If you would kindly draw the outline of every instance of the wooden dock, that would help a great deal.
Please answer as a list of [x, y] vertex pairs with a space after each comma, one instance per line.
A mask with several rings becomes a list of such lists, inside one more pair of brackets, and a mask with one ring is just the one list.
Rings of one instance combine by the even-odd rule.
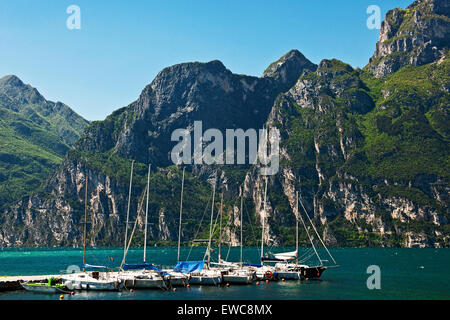
[[1, 276], [0, 279], [0, 292], [7, 291], [21, 290], [23, 289], [21, 285], [20, 286], [20, 282], [28, 281], [33, 282], [47, 282], [49, 278], [58, 279], [60, 278], [60, 275], [39, 275], [37, 276], [4, 276], [6, 277]]

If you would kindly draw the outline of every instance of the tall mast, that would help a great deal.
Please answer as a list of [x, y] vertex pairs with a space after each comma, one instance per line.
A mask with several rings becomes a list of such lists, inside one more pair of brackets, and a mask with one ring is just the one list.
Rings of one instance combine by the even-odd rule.
[[210, 232], [208, 246], [207, 252], [208, 256], [207, 266], [208, 268], [209, 269], [211, 257], [211, 250], [212, 232], [213, 218], [214, 210], [215, 192], [216, 186], [217, 172], [216, 172], [214, 180], [213, 191], [212, 204], [211, 209], [210, 228]]
[[299, 237], [298, 226], [299, 228], [298, 221], [298, 213], [299, 215], [298, 206], [298, 190], [296, 193], [296, 216], [295, 214], [296, 222], [296, 262], [298, 265], [298, 247]]
[[180, 257], [180, 251], [181, 235], [182, 217], [183, 196], [184, 186], [184, 185], [185, 167], [183, 168], [182, 181], [181, 193], [180, 208], [179, 223], [178, 242], [178, 248], [177, 261], [179, 261]]
[[[267, 190], [267, 176], [265, 176], [265, 185], [264, 198], [263, 211], [262, 224], [261, 245], [261, 264], [263, 264], [264, 248], [264, 232], [265, 226], [266, 210]], [[263, 135], [264, 133], [262, 144], [263, 142], [264, 148], [263, 146], [264, 154], [265, 159], [267, 156], [268, 131], [268, 127], [267, 130], [263, 127]]]
[[243, 191], [241, 186], [240, 190], [241, 196], [240, 215], [241, 213], [240, 222], [240, 246], [241, 244], [240, 253], [240, 263], [242, 268], [243, 262]]
[[148, 213], [149, 195], [149, 186], [150, 180], [151, 164], [149, 164], [148, 175], [147, 186], [147, 190], [146, 209], [145, 221], [144, 240], [144, 250], [143, 261], [145, 264], [146, 260], [146, 255], [147, 237], [147, 233], [148, 217]]
[[[322, 264], [321, 259], [316, 249], [314, 244], [313, 239], [310, 234], [307, 228], [303, 218], [302, 217], [300, 213], [299, 212], [299, 217], [301, 220], [303, 226], [314, 251], [320, 262]], [[305, 211], [306, 215], [308, 214], [304, 208], [303, 204], [300, 199], [300, 203], [301, 203], [303, 208]]]
[[223, 193], [222, 191], [221, 198], [220, 216], [219, 227], [219, 243], [218, 254], [219, 264], [221, 260], [221, 251], [222, 233], [222, 226], [223, 208]]
[[[319, 240], [322, 244], [324, 248], [328, 254], [335, 264], [337, 264], [334, 258], [329, 251], [327, 247], [321, 238], [310, 217], [309, 216], [304, 206], [302, 201], [300, 199], [300, 202], [305, 213], [311, 225]], [[322, 265], [322, 260], [318, 254], [317, 255], [319, 260], [321, 265]]]
[[130, 180], [129, 188], [128, 205], [126, 220], [125, 232], [124, 251], [124, 259], [125, 259], [127, 243], [128, 230], [129, 218], [130, 209], [131, 195], [132, 186], [133, 174], [134, 165], [134, 161], [133, 159], [131, 167]]
[[86, 177], [85, 196], [85, 208], [84, 223], [84, 227], [83, 246], [83, 272], [85, 271], [86, 255], [86, 242], [87, 224], [87, 210], [88, 192], [88, 172], [86, 172]]
[[267, 176], [265, 176], [265, 185], [264, 200], [263, 209], [262, 226], [262, 230], [261, 249], [261, 264], [263, 264], [262, 257], [263, 259], [264, 253], [264, 230], [265, 226], [266, 210], [266, 206], [267, 188]]

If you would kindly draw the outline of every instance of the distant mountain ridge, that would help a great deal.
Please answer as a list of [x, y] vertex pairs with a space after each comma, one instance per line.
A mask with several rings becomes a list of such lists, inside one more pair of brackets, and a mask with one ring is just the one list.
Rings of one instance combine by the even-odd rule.
[[17, 76], [9, 75], [0, 78], [0, 180], [1, 184], [0, 191], [0, 207], [11, 204], [40, 185], [62, 160], [66, 153], [79, 137], [88, 123], [67, 106], [60, 102], [52, 102], [47, 100], [39, 93], [37, 89], [23, 83]]
[[88, 122], [76, 113], [68, 106], [60, 102], [54, 102], [46, 100], [38, 91], [37, 89], [23, 83], [17, 76], [11, 75], [0, 78], [0, 107], [8, 108], [13, 111], [28, 117], [37, 124], [42, 125], [60, 137], [67, 145], [71, 146], [77, 141]]
[[[388, 11], [374, 55], [364, 69], [355, 69], [338, 59], [324, 59], [316, 66], [296, 50], [292, 50], [270, 65], [260, 78], [233, 74], [220, 61], [184, 63], [165, 68], [144, 88], [136, 101], [114, 112], [104, 120], [91, 123], [40, 191], [23, 198], [0, 214], [0, 246], [38, 245], [80, 245], [86, 177], [89, 173], [89, 193], [90, 245], [121, 245], [123, 241], [129, 171], [132, 159], [137, 160], [131, 212], [142, 230], [142, 204], [148, 163], [152, 163], [149, 240], [156, 243], [173, 243], [177, 238], [178, 207], [181, 184], [181, 168], [170, 163], [171, 133], [176, 128], [191, 128], [195, 120], [203, 120], [203, 129], [277, 127], [281, 135], [280, 173], [270, 177], [264, 242], [273, 245], [293, 245], [295, 224], [295, 191], [300, 191], [302, 201], [328, 244], [338, 246], [448, 247], [450, 234], [449, 110], [450, 100], [450, 63], [447, 39], [449, 14], [445, 0], [424, 0], [415, 2], [407, 8]], [[257, 166], [200, 166], [188, 167], [184, 205], [186, 225], [183, 229], [182, 241], [189, 244], [199, 227], [205, 207], [211, 204], [210, 191], [215, 169], [219, 178], [217, 193], [224, 193], [224, 233], [231, 244], [238, 244], [239, 207], [236, 203], [240, 185], [244, 186], [245, 204], [248, 215], [245, 219], [244, 237], [247, 245], [257, 245], [263, 217], [264, 183]], [[204, 225], [198, 237], [207, 237], [208, 231]], [[417, 29], [408, 29], [411, 21], [419, 21]], [[307, 235], [301, 234], [301, 243], [308, 244]]]

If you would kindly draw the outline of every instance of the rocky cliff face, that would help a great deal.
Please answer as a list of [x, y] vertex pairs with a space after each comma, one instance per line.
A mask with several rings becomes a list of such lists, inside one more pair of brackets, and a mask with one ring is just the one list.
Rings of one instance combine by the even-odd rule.
[[[391, 92], [389, 97], [376, 98], [370, 76], [337, 60], [323, 60], [315, 72], [304, 73], [293, 87], [286, 93], [278, 97], [268, 120], [268, 126], [278, 127], [281, 133], [282, 170], [272, 184], [277, 193], [282, 193], [288, 209], [278, 214], [288, 215], [295, 211], [294, 189], [300, 191], [306, 209], [319, 225], [323, 237], [331, 244], [347, 243], [355, 245], [401, 245], [409, 247], [448, 246], [449, 198], [448, 170], [437, 170], [421, 167], [419, 173], [411, 166], [401, 164], [416, 153], [426, 161], [434, 159], [444, 167], [448, 154], [448, 142], [434, 122], [424, 119], [424, 113], [441, 110], [441, 103], [431, 97], [443, 95], [448, 102], [448, 92], [445, 88], [449, 78], [440, 79], [436, 89], [439, 94], [422, 95], [424, 99], [403, 101], [413, 88], [400, 88], [399, 82], [395, 81], [380, 91]], [[383, 130], [380, 119], [386, 114], [391, 114], [392, 122], [404, 127], [401, 139], [392, 132], [373, 145], [372, 139], [380, 139]], [[436, 79], [435, 74], [448, 68], [441, 65], [424, 67], [423, 72]], [[418, 88], [428, 81], [411, 78], [411, 71], [396, 75], [416, 82]], [[402, 110], [398, 110], [391, 101], [395, 101], [404, 106]], [[284, 208], [282, 204], [274, 202], [271, 198], [272, 207]], [[420, 132], [421, 138], [411, 136], [412, 132]], [[425, 142], [428, 146], [435, 145], [435, 150], [421, 144]]]
[[[87, 242], [91, 246], [123, 245], [128, 197], [128, 181], [110, 172], [103, 172], [89, 163], [84, 162], [79, 159], [68, 157], [60, 167], [45, 184], [42, 191], [24, 198], [2, 214], [0, 240], [1, 246], [81, 246], [83, 242], [84, 212], [84, 203], [86, 188], [86, 178], [88, 175], [88, 204], [87, 221], [88, 229]], [[167, 168], [152, 172], [150, 187], [149, 218], [148, 236], [150, 241], [176, 240], [178, 235], [179, 200], [181, 188], [181, 172], [175, 168]], [[187, 172], [185, 184], [185, 221], [183, 233], [187, 240], [192, 239], [200, 221], [210, 201], [210, 186], [194, 177]], [[136, 221], [137, 229], [133, 244], [142, 246], [145, 209], [145, 200], [146, 169], [144, 165], [136, 164], [134, 174], [130, 212], [129, 235]], [[129, 162], [123, 160], [124, 170], [129, 169]], [[122, 170], [118, 163], [114, 170]]]
[[[138, 100], [112, 114], [104, 121], [92, 123], [42, 190], [24, 199], [1, 214], [0, 244], [9, 246], [26, 245], [81, 245], [85, 176], [89, 173], [88, 197], [90, 244], [123, 245], [130, 159], [137, 159], [131, 209], [132, 217], [142, 231], [142, 201], [145, 191], [147, 164], [152, 163], [155, 174], [151, 177], [150, 241], [176, 241], [181, 180], [181, 170], [170, 163], [171, 133], [178, 128], [192, 129], [194, 121], [202, 120], [203, 130], [210, 129], [277, 127], [280, 131], [280, 172], [268, 178], [268, 201], [265, 214], [263, 208], [265, 179], [259, 174], [259, 164], [243, 166], [200, 166], [188, 167], [185, 187], [183, 241], [208, 238], [207, 222], [211, 206], [211, 184], [217, 171], [217, 195], [224, 194], [224, 242], [238, 244], [238, 227], [243, 223], [246, 244], [256, 244], [261, 237], [260, 226], [265, 222], [264, 240], [269, 245], [294, 245], [295, 215], [301, 214], [307, 220], [304, 210], [296, 211], [295, 191], [299, 191], [303, 205], [327, 243], [334, 245], [361, 246], [449, 246], [449, 227], [450, 179], [448, 170], [450, 83], [450, 59], [442, 54], [426, 55], [429, 42], [438, 48], [436, 52], [444, 52], [445, 44], [447, 5], [442, 1], [415, 1], [408, 9], [390, 11], [381, 31], [376, 56], [363, 71], [338, 60], [322, 60], [317, 67], [297, 51], [291, 51], [269, 66], [261, 78], [233, 74], [218, 61], [180, 64], [164, 69], [142, 92]], [[244, 222], [240, 218], [238, 199], [241, 184], [245, 191]], [[419, 22], [419, 27], [407, 30], [409, 16]], [[300, 237], [302, 245], [309, 243], [303, 232]], [[215, 209], [219, 211], [219, 202], [216, 197]]]
[[[349, 242], [363, 238], [366, 244], [391, 245], [395, 243], [405, 246], [448, 246], [449, 195], [448, 170], [437, 170], [421, 167], [419, 173], [415, 175], [413, 166], [403, 168], [402, 161], [408, 161], [415, 152], [427, 162], [440, 153], [435, 159], [444, 167], [447, 157], [448, 141], [435, 122], [424, 119], [424, 113], [440, 110], [442, 101], [432, 99], [443, 94], [447, 103], [449, 97], [446, 88], [449, 78], [440, 79], [433, 94], [423, 94], [424, 100], [407, 99], [407, 95], [428, 81], [411, 78], [417, 70], [396, 74], [403, 81], [407, 78], [418, 83], [412, 88], [401, 88], [398, 79], [380, 90], [391, 94], [377, 99], [369, 77], [364, 73], [336, 60], [320, 62], [317, 72], [302, 75], [292, 89], [278, 99], [269, 118], [269, 123], [282, 129], [282, 162], [286, 165], [279, 177], [282, 190], [292, 206], [292, 189], [301, 190], [308, 211], [322, 224], [323, 237], [331, 243], [341, 243], [345, 238]], [[393, 132], [386, 136], [387, 141], [372, 143], [372, 139], [380, 139], [383, 129], [379, 119], [386, 113], [392, 117], [388, 125], [405, 126], [401, 138], [392, 140]], [[435, 73], [448, 69], [441, 65], [430, 65], [423, 71], [435, 80]], [[426, 140], [429, 145], [435, 145], [436, 149], [427, 148], [421, 144]], [[414, 132], [422, 137], [422, 143], [412, 136]], [[397, 101], [403, 107], [400, 111], [393, 101]], [[411, 127], [406, 127], [406, 117]], [[406, 146], [415, 145], [413, 149]]]
[[379, 40], [374, 54], [370, 60], [369, 69], [377, 78], [382, 77], [392, 73], [407, 65], [413, 65], [418, 66], [437, 61], [448, 54], [447, 52], [450, 44], [450, 4], [445, 0], [417, 0], [405, 9], [395, 9], [388, 11], [385, 19], [381, 25]]
[[283, 56], [277, 61], [273, 62], [264, 72], [262, 76], [264, 78], [272, 78], [278, 81], [282, 92], [289, 90], [292, 86], [297, 80], [299, 76], [299, 70], [316, 71], [317, 66], [310, 61], [301, 53], [297, 50], [291, 50]]
[[0, 78], [0, 208], [7, 207], [27, 194], [36, 190], [47, 177], [62, 161], [66, 153], [79, 137], [86, 126], [88, 122], [78, 115], [66, 105], [60, 102], [47, 101], [35, 88], [22, 82], [19, 78], [13, 75]]
[[[127, 107], [116, 112], [104, 121], [95, 123], [90, 127], [84, 136], [77, 144], [77, 149], [89, 151], [104, 152], [112, 151], [122, 157], [137, 156], [136, 160], [145, 163], [150, 162], [159, 166], [171, 165], [170, 151], [174, 145], [171, 141], [171, 133], [178, 128], [192, 130], [195, 121], [202, 121], [203, 129], [215, 128], [225, 132], [225, 129], [241, 128], [245, 130], [249, 128], [261, 128], [266, 119], [275, 98], [283, 89], [291, 87], [306, 67], [310, 69], [313, 65], [297, 51], [292, 51], [291, 56], [285, 57], [279, 64], [279, 70], [273, 70], [271, 77], [261, 78], [233, 74], [219, 61], [212, 61], [208, 63], [185, 63], [169, 67], [161, 71], [150, 85], [143, 90], [138, 100]], [[289, 68], [289, 75], [286, 76], [285, 68]]]
[[[92, 244], [107, 243], [119, 244], [124, 234], [127, 188], [130, 162], [126, 159], [135, 159], [139, 164], [149, 163], [160, 168], [160, 177], [166, 193], [159, 189], [155, 192], [161, 195], [156, 210], [158, 217], [150, 231], [150, 240], [175, 240], [177, 236], [176, 219], [179, 196], [170, 191], [179, 187], [180, 180], [173, 180], [165, 168], [171, 165], [170, 152], [176, 142], [171, 142], [171, 133], [178, 128], [192, 129], [195, 121], [202, 121], [204, 131], [211, 127], [224, 131], [229, 128], [261, 128], [265, 122], [276, 97], [283, 89], [292, 86], [305, 68], [314, 68], [313, 64], [296, 51], [292, 51], [278, 65], [278, 70], [273, 70], [270, 77], [260, 78], [233, 74], [218, 61], [206, 63], [185, 63], [166, 68], [158, 74], [154, 81], [143, 90], [138, 100], [115, 112], [104, 121], [94, 122], [86, 130], [55, 175], [47, 181], [43, 192], [27, 197], [3, 214], [3, 230], [0, 241], [4, 245], [44, 245], [49, 244], [80, 245], [81, 218], [83, 211], [85, 175], [89, 172], [89, 206], [92, 228], [99, 237], [92, 237]], [[185, 202], [187, 212], [196, 209], [191, 214], [187, 213], [188, 220], [203, 212], [204, 202], [198, 199], [210, 193], [206, 182], [200, 183]], [[137, 171], [136, 190], [133, 195], [133, 212], [137, 213], [139, 198], [143, 192], [143, 184]], [[205, 180], [211, 182], [212, 169], [200, 166], [197, 170]], [[192, 236], [195, 225], [184, 234]], [[286, 78], [285, 64], [290, 67]], [[230, 235], [231, 239], [235, 244], [235, 236]], [[193, 203], [190, 208], [186, 201]], [[164, 206], [161, 202], [171, 203]]]

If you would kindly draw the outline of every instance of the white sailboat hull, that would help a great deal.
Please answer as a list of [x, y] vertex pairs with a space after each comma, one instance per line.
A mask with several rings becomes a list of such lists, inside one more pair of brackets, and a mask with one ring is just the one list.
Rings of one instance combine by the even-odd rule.
[[190, 279], [189, 283], [192, 285], [218, 285], [222, 283], [222, 276], [219, 272], [219, 274], [201, 273], [193, 273], [195, 274], [190, 274]]
[[62, 277], [62, 281], [65, 286], [70, 290], [84, 290], [107, 291], [116, 291], [120, 289], [122, 285], [119, 279], [115, 278], [103, 279], [97, 279], [90, 276], [84, 273], [80, 274], [73, 274]]
[[305, 278], [305, 270], [309, 268], [309, 266], [303, 264], [287, 263], [278, 263], [274, 265], [279, 279], [292, 280], [301, 280]]
[[125, 280], [124, 281], [124, 286], [129, 289], [131, 288], [136, 289], [158, 289], [167, 288], [163, 279], [127, 279]]
[[255, 273], [257, 281], [258, 280], [277, 280], [278, 274], [277, 270], [273, 267], [265, 266], [264, 267], [258, 268], [256, 269], [256, 273]]
[[134, 289], [159, 289], [166, 288], [166, 284], [164, 280], [160, 274], [155, 272], [147, 272], [126, 272], [119, 274], [119, 278], [123, 283], [125, 288], [129, 289], [133, 288]]
[[174, 272], [170, 270], [162, 270], [168, 273], [170, 275], [165, 276], [166, 280], [169, 282], [172, 287], [183, 287], [189, 284], [189, 276], [186, 275], [182, 273], [176, 272]]
[[119, 290], [119, 286], [118, 285], [115, 281], [103, 282], [80, 281], [67, 280], [68, 281], [64, 281], [64, 285], [70, 290], [84, 290], [105, 291], [115, 291]]
[[235, 275], [232, 274], [228, 275], [223, 275], [223, 282], [225, 283], [244, 284], [249, 284], [253, 282], [253, 276], [251, 275]]
[[248, 284], [252, 283], [255, 278], [255, 272], [251, 270], [245, 269], [227, 269], [222, 271], [222, 278], [224, 283], [244, 284]]
[[174, 287], [183, 287], [189, 284], [190, 283], [188, 278], [180, 277], [170, 277], [169, 280], [171, 286]]

